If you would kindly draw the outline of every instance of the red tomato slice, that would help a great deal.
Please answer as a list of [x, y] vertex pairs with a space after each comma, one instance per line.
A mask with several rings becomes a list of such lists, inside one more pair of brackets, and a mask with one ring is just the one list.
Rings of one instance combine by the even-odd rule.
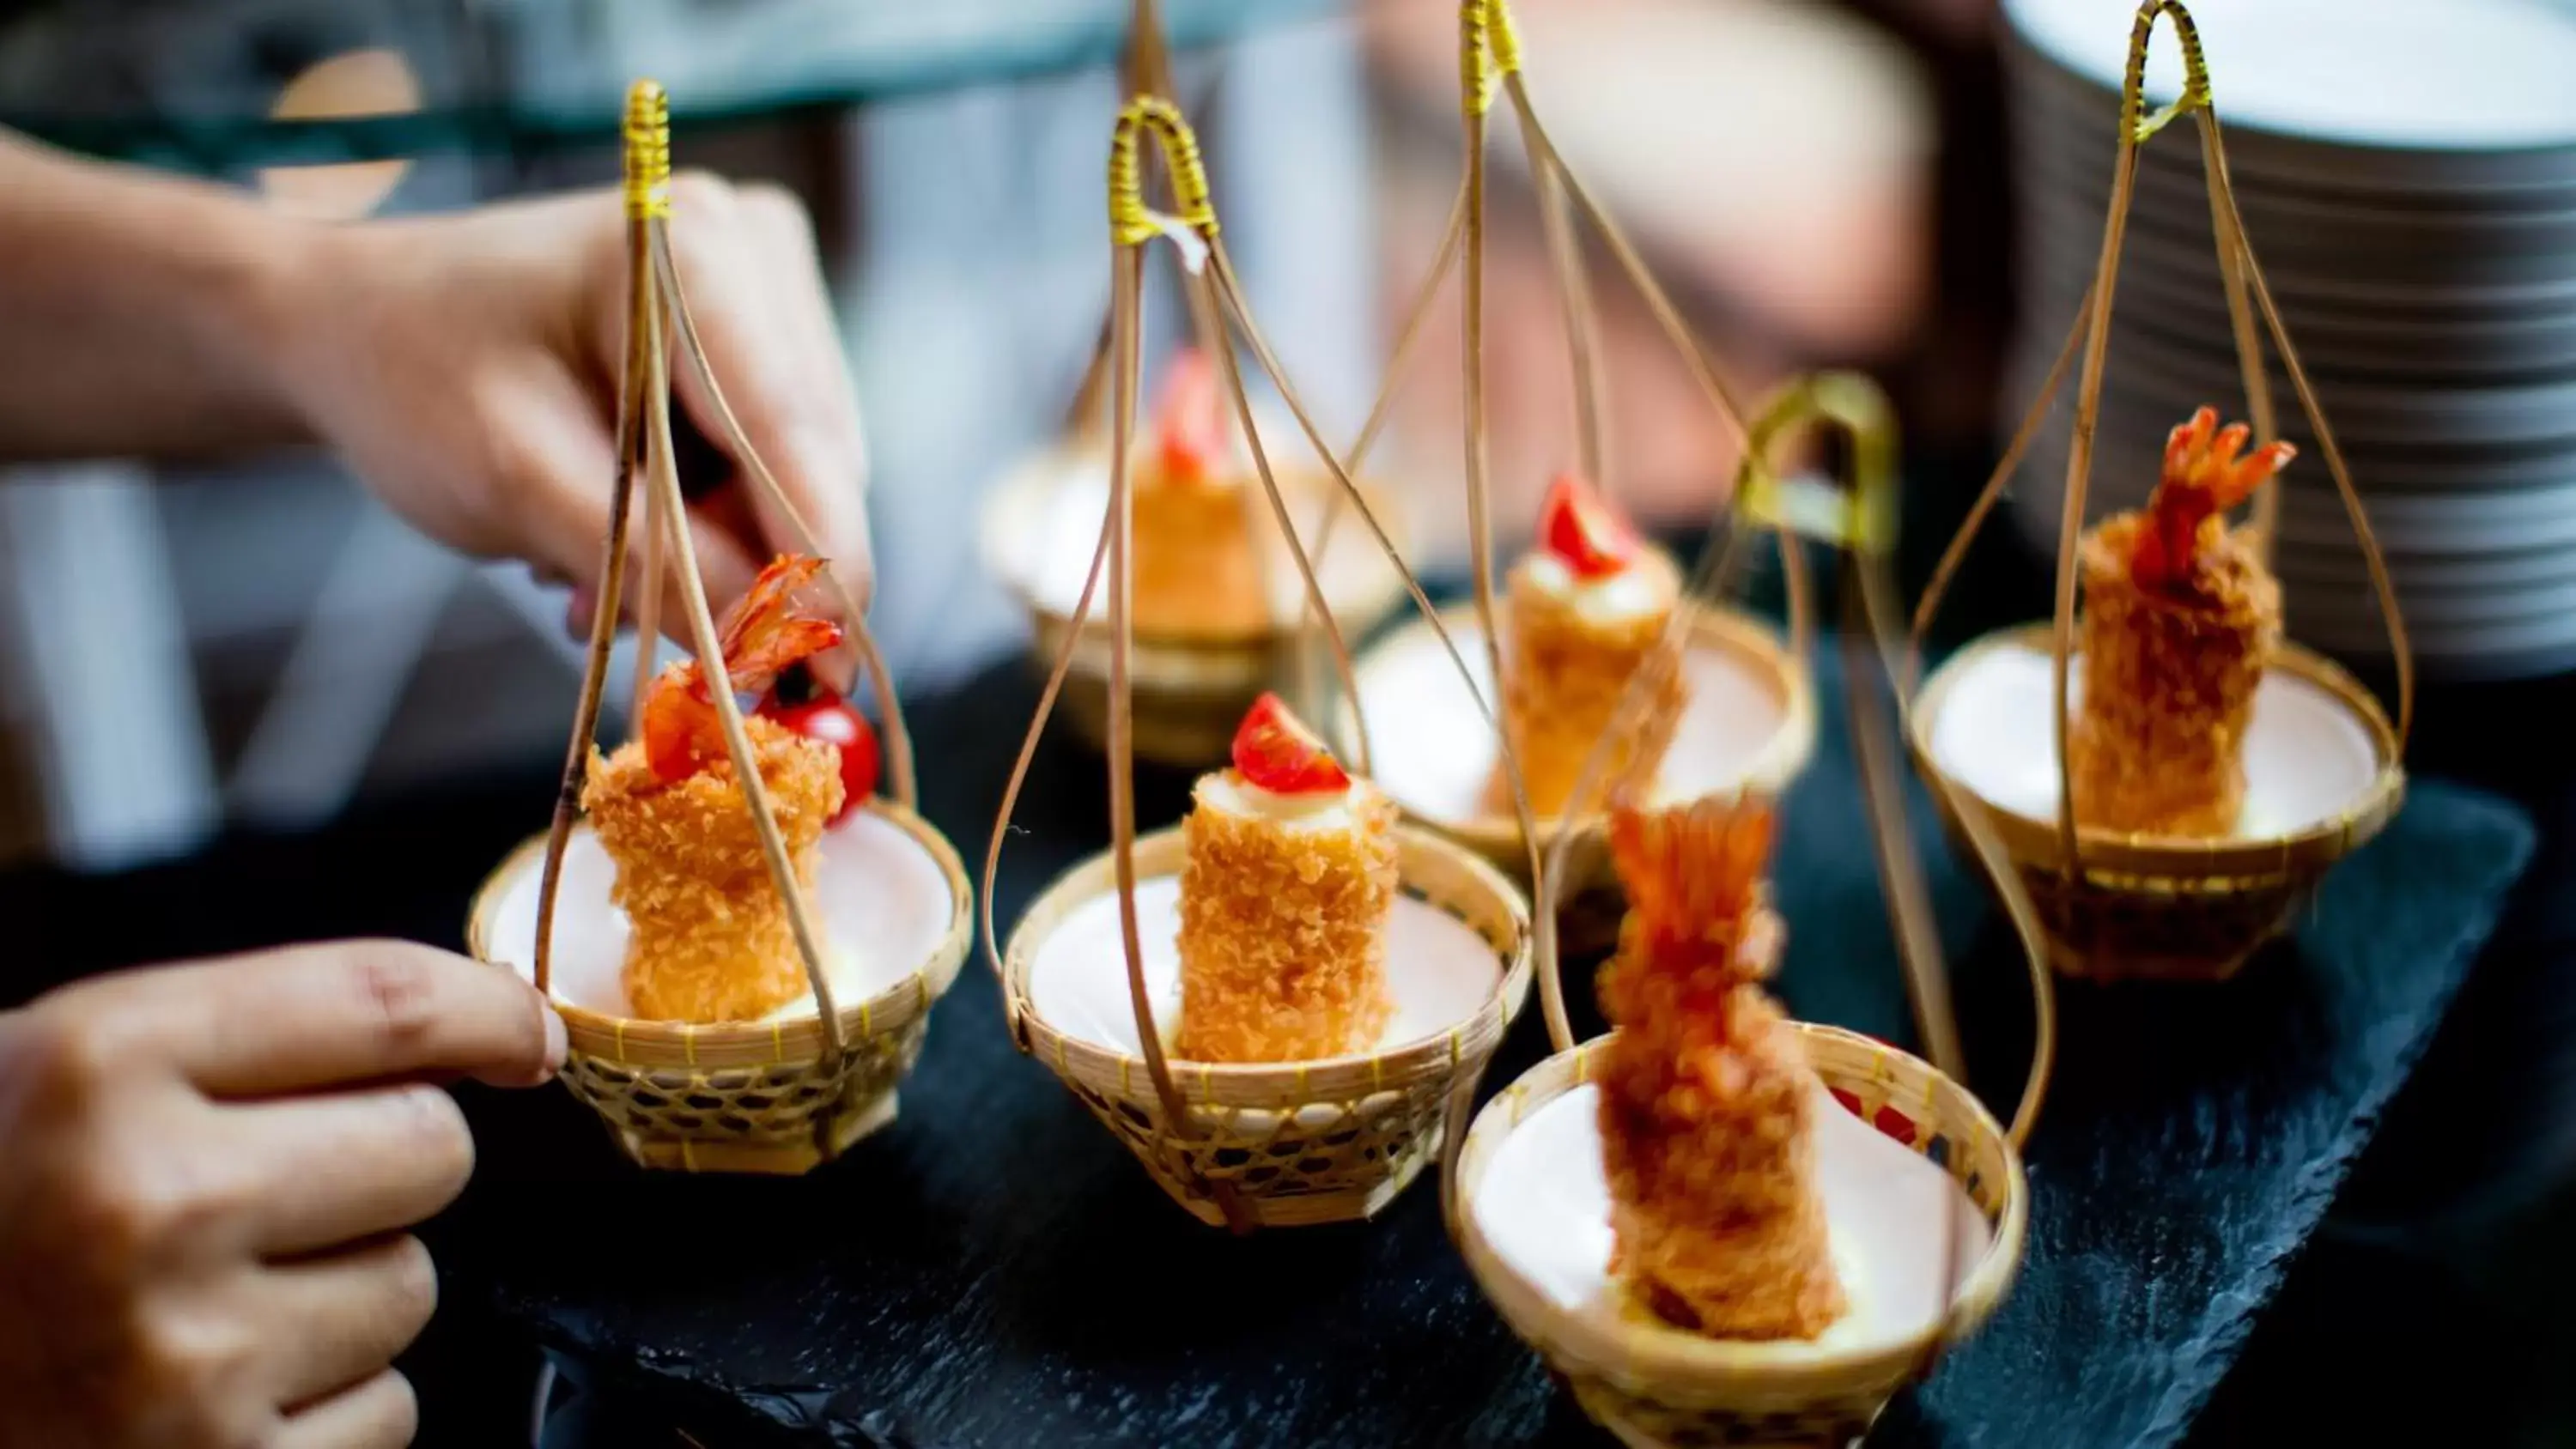
[[865, 717], [838, 695], [816, 684], [813, 698], [798, 704], [782, 704], [774, 694], [763, 700], [759, 712], [797, 735], [830, 743], [839, 751], [840, 771], [845, 793], [844, 803], [828, 824], [837, 826], [852, 815], [876, 792], [880, 770], [880, 749], [876, 733]]
[[1561, 473], [1550, 486], [1541, 508], [1540, 535], [1544, 547], [1568, 566], [1579, 577], [1589, 579], [1617, 574], [1635, 559], [1640, 543], [1633, 529], [1595, 489], [1577, 474]]
[[1169, 365], [1157, 409], [1157, 454], [1163, 475], [1173, 480], [1203, 482], [1218, 478], [1226, 470], [1230, 449], [1224, 393], [1214, 360], [1194, 347], [1180, 352]]
[[1295, 795], [1344, 791], [1350, 779], [1322, 742], [1275, 694], [1264, 692], [1249, 711], [1231, 745], [1234, 766], [1252, 785], [1275, 794]]

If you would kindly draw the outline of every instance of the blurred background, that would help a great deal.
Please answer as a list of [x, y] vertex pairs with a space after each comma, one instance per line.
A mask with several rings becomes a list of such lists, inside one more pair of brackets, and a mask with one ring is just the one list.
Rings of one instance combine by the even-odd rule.
[[[914, 691], [964, 679], [1021, 646], [1021, 616], [978, 561], [975, 514], [987, 485], [1059, 430], [1101, 323], [1108, 285], [1100, 182], [1125, 0], [0, 0], [0, 122], [81, 151], [232, 181], [281, 207], [336, 219], [441, 209], [608, 180], [623, 86], [650, 74], [672, 91], [682, 164], [789, 184], [814, 211], [870, 429], [882, 639]], [[2026, 250], [2087, 257], [2110, 155], [2106, 92], [2068, 88], [2011, 40], [2006, 9], [2077, 13], [2118, 40], [2124, 0], [1518, 0], [1534, 96], [1577, 173], [1626, 225], [1744, 393], [1822, 365], [1866, 367], [1896, 395], [1917, 485], [1973, 489], [2065, 324], [2060, 280], [2019, 264]], [[265, 457], [206, 474], [103, 464], [0, 472], [0, 862], [110, 871], [193, 851], [224, 831], [287, 832], [498, 774], [533, 780], [557, 764], [581, 666], [557, 597], [515, 567], [470, 564], [416, 539], [323, 457]], [[2433, 1157], [2374, 1155], [2376, 1205], [2347, 1210], [2254, 1345], [2274, 1387], [2222, 1394], [2215, 1442], [2284, 1442], [2275, 1429], [2380, 1365], [2417, 1376], [2465, 1362], [2512, 1380], [2498, 1400], [2550, 1402], [2513, 1443], [2576, 1443], [2563, 1378], [2566, 1172], [2576, 1153], [2562, 934], [2481, 975], [2435, 1054], [2458, 1069], [2398, 1105]], [[1438, 239], [1459, 171], [1454, 6], [1441, 0], [1166, 0], [1181, 100], [1207, 140], [1220, 213], [1258, 313], [1330, 433], [1358, 427], [1396, 320]], [[2353, 321], [2395, 319], [2466, 351], [2428, 397], [2514, 400], [2544, 422], [2491, 460], [2397, 436], [2390, 456], [2434, 473], [2476, 461], [2504, 481], [2390, 504], [2410, 609], [2460, 588], [2461, 631], [2505, 617], [2533, 644], [2492, 676], [2576, 665], [2576, 528], [2540, 555], [2524, 523], [2441, 530], [2517, 490], [2576, 520], [2576, 401], [2548, 391], [2576, 374], [2575, 125], [2547, 183], [2313, 186], [2288, 148], [2281, 212], [2248, 214], [2267, 255], [2351, 262], [2363, 272], [2283, 299], [2338, 299], [2374, 363], [2434, 361]], [[1509, 535], [1575, 447], [1559, 307], [1512, 126], [1496, 124], [1487, 334], [1499, 519]], [[1666, 525], [1706, 515], [1736, 460], [1680, 363], [1595, 250], [1625, 496]], [[1457, 318], [1448, 302], [1403, 396], [1384, 469], [1410, 489], [1434, 565], [1459, 552]], [[2070, 227], [2051, 232], [2012, 183], [2065, 159]], [[2547, 1215], [2460, 1205], [2507, 1163], [2513, 1210], [2559, 1191]], [[2178, 328], [2225, 379], [2224, 323], [2205, 310]], [[2555, 694], [2454, 697], [2478, 728]], [[2399, 227], [2384, 251], [2333, 250], [2352, 216]], [[2184, 190], [2162, 192], [2161, 218], [2192, 216], [2197, 165], [2179, 141]], [[2446, 218], [2474, 221], [2489, 240], [2455, 252], [2428, 243]], [[2447, 1332], [2467, 1320], [2515, 1335], [2505, 1358]], [[2576, 38], [2576, 8], [2528, 0], [2526, 11]], [[2530, 1074], [2508, 1094], [2480, 1073], [2507, 1058]], [[2476, 217], [2422, 200], [2434, 194], [2486, 197]], [[2513, 247], [2510, 279], [2467, 274]], [[2314, 561], [2317, 579], [2349, 581], [2342, 554]], [[2567, 108], [2573, 66], [2536, 103]], [[2486, 366], [2508, 336], [2524, 361]], [[2361, 599], [2345, 581], [2306, 596]]]
[[[238, 181], [282, 208], [338, 217], [441, 209], [612, 177], [616, 104], [628, 78], [653, 74], [675, 95], [681, 163], [789, 183], [815, 211], [869, 421], [884, 582], [878, 627], [915, 688], [962, 676], [1016, 642], [1018, 617], [976, 561], [973, 517], [981, 483], [1058, 428], [1101, 321], [1108, 273], [1098, 180], [1125, 6], [1108, 0], [947, 0], [935, 6], [780, 0], [64, 0], [0, 4], [0, 121], [77, 149]], [[409, 535], [324, 458], [258, 458], [219, 478], [100, 465], [0, 487], [6, 587], [0, 851], [110, 868], [189, 848], [225, 822], [288, 827], [325, 820], [359, 799], [554, 756], [578, 664], [553, 600], [515, 568], [470, 566]], [[1823, 362], [1872, 365], [1900, 385], [1916, 440], [1983, 436], [2006, 316], [1989, 0], [1526, 0], [1534, 94], [1580, 174], [1626, 223], [1748, 390]], [[1459, 174], [1454, 15], [1442, 4], [1170, 0], [1181, 99], [1208, 137], [1222, 215], [1259, 312], [1328, 427], [1347, 436], [1366, 412], [1389, 331], [1432, 252]], [[1499, 517], [1511, 528], [1573, 448], [1562, 334], [1516, 136], [1498, 124], [1488, 327]], [[1631, 294], [1601, 267], [1600, 286], [1628, 496], [1673, 521], [1706, 511], [1732, 464], [1724, 434]], [[1457, 547], [1455, 301], [1437, 317], [1384, 458], [1424, 505], [1433, 561]], [[103, 651], [131, 663], [112, 677], [74, 666]]]

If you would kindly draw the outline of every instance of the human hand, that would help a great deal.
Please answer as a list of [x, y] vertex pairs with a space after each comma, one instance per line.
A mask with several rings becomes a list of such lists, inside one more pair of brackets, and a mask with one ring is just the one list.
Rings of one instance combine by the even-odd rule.
[[[601, 191], [427, 218], [305, 230], [274, 309], [272, 352], [283, 393], [395, 511], [430, 535], [471, 554], [517, 558], [575, 590], [571, 627], [584, 633], [597, 593], [616, 459], [614, 436], [627, 321], [627, 226], [618, 194]], [[715, 374], [745, 432], [862, 608], [873, 586], [860, 417], [808, 217], [787, 191], [686, 172], [673, 179], [672, 249]], [[693, 546], [714, 609], [741, 595], [771, 555], [801, 550], [791, 528], [737, 470], [689, 508]], [[708, 439], [725, 438], [713, 402], [674, 350], [676, 404]], [[675, 584], [662, 605], [665, 630], [687, 637]], [[639, 557], [645, 528], [639, 505], [630, 544]]]
[[114, 1449], [368, 1449], [409, 1444], [417, 1417], [411, 1387], [388, 1365], [429, 1320], [437, 1282], [424, 1246], [401, 1231], [450, 1203], [469, 1177], [474, 1151], [460, 1112], [432, 1079], [461, 1073], [516, 1087], [549, 1078], [566, 1054], [561, 1019], [512, 974], [416, 944], [361, 941], [115, 975], [65, 989], [0, 1018], [0, 1024], [0, 1443]]

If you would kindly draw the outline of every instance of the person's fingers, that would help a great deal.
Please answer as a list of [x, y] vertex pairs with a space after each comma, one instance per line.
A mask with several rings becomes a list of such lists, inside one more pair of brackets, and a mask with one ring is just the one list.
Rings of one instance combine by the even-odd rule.
[[541, 997], [513, 972], [408, 941], [364, 941], [291, 948], [107, 978], [85, 988], [81, 1009], [99, 1013], [101, 1025], [217, 1098], [263, 1097], [342, 1084], [451, 1073], [471, 1074], [500, 1085], [528, 1085], [552, 1076], [566, 1056], [563, 1022]]
[[475, 1150], [463, 1115], [443, 1090], [417, 1085], [234, 1106], [219, 1119], [227, 1150], [253, 1180], [283, 1186], [248, 1207], [245, 1225], [253, 1251], [273, 1258], [309, 1253], [411, 1227], [448, 1206], [471, 1178]]
[[[620, 483], [610, 422], [569, 374], [560, 371], [531, 381], [498, 405], [488, 423], [507, 440], [501, 452], [510, 476], [503, 481], [513, 512], [513, 530], [538, 572], [573, 580], [577, 603], [571, 618], [575, 635], [587, 634], [592, 607], [577, 601], [596, 600], [610, 519], [612, 492]], [[719, 612], [748, 589], [759, 568], [752, 555], [731, 533], [705, 524], [694, 509], [688, 514], [693, 550], [711, 607]], [[645, 495], [639, 491], [629, 504], [627, 563], [619, 610], [622, 619], [638, 618], [635, 602], [649, 518]], [[689, 638], [675, 551], [666, 548], [660, 624], [663, 632], [686, 643]]]
[[[711, 615], [718, 622], [729, 605], [749, 590], [759, 568], [740, 540], [745, 536], [708, 517], [697, 505], [688, 512], [691, 540]], [[687, 613], [675, 552], [665, 548], [658, 632], [692, 650], [696, 644]], [[637, 593], [642, 572], [644, 518], [636, 518], [626, 580], [618, 602], [621, 621], [640, 623]], [[566, 630], [574, 639], [587, 639], [595, 619], [599, 593], [596, 584], [576, 584], [567, 601]]]
[[401, 1374], [390, 1369], [362, 1384], [311, 1405], [288, 1417], [269, 1443], [269, 1449], [405, 1449], [418, 1431], [418, 1408], [413, 1388]]
[[274, 1402], [293, 1407], [325, 1400], [380, 1375], [428, 1324], [438, 1299], [437, 1273], [426, 1248], [417, 1237], [387, 1237], [335, 1255], [273, 1265], [258, 1271], [250, 1286], [251, 1308], [272, 1348], [267, 1389]]
[[771, 280], [784, 334], [798, 349], [802, 374], [821, 390], [814, 406], [828, 421], [823, 442], [829, 456], [818, 464], [831, 470], [816, 478], [813, 501], [798, 500], [800, 512], [862, 609], [869, 603], [873, 586], [873, 560], [866, 505], [868, 470], [865, 435], [857, 393], [811, 220], [801, 203], [782, 188], [761, 184], [745, 191], [742, 206], [757, 248], [773, 263], [763, 270]]
[[[828, 304], [814, 304], [822, 289], [809, 230], [794, 203], [770, 188], [739, 193], [716, 182], [702, 182], [676, 201], [671, 243], [709, 364], [744, 434], [836, 569], [856, 568], [863, 588], [867, 550], [859, 441], [844, 368], [821, 371], [813, 363], [813, 331], [830, 326]], [[727, 439], [714, 398], [692, 368], [675, 367], [675, 386], [683, 404], [712, 438]], [[754, 491], [751, 499], [764, 538], [774, 550], [795, 547], [795, 532], [771, 500]], [[816, 278], [794, 303], [782, 305], [775, 272], [798, 266]], [[685, 199], [705, 218], [682, 208]]]

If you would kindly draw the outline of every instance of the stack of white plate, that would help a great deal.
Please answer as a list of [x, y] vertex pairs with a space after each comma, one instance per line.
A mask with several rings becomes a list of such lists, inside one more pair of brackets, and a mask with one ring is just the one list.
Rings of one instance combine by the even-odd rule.
[[[2447, 677], [2516, 677], [2576, 668], [2576, 0], [2192, 0], [2246, 230], [2384, 547], [2420, 661]], [[2115, 158], [2119, 92], [2135, 9], [2114, 0], [2006, 0], [2024, 328], [2008, 378], [2004, 428], [2015, 427], [2054, 360], [2098, 260]], [[2196, 126], [2184, 119], [2143, 146], [2115, 310], [2088, 513], [2140, 506], [2154, 483], [2167, 431], [2205, 402], [2235, 420], [2247, 412], [2215, 254]], [[2367, 662], [2387, 654], [2361, 555], [2278, 359], [2270, 363], [2281, 430], [2305, 455], [2288, 473], [2277, 556], [2292, 633], [2315, 647]], [[2054, 550], [2076, 389], [2072, 377], [2016, 484], [2015, 508], [2026, 535]], [[2161, 24], [2148, 72], [2151, 105], [2179, 92], [2178, 46]]]

